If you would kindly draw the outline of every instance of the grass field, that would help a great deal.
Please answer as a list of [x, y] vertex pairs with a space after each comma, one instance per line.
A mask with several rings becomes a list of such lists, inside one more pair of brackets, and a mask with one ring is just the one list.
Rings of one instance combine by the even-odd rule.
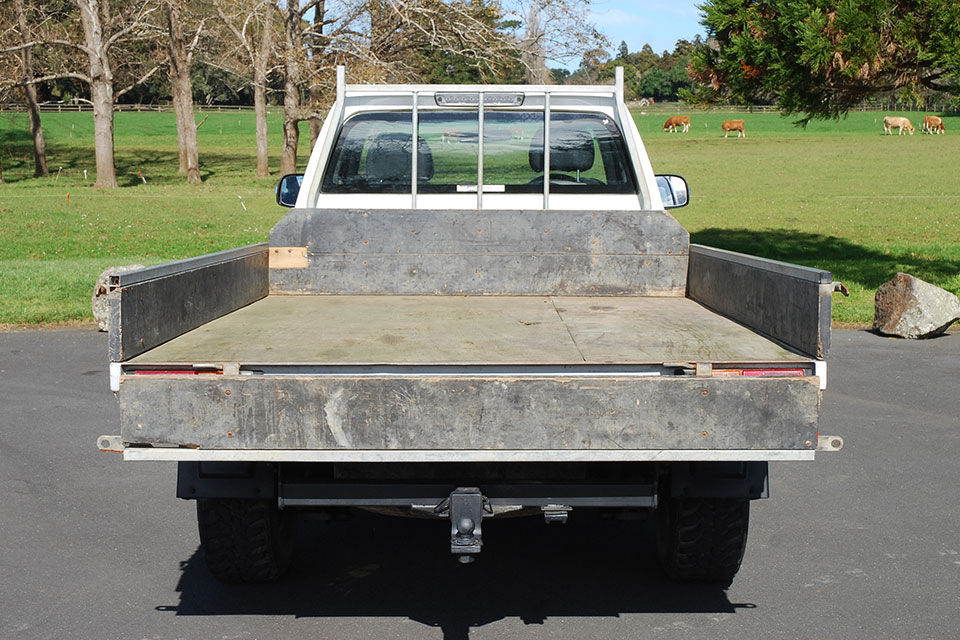
[[[898, 271], [905, 271], [960, 294], [960, 185], [953, 175], [960, 162], [960, 118], [945, 118], [946, 136], [883, 137], [880, 113], [855, 113], [840, 122], [813, 123], [804, 131], [776, 114], [744, 114], [747, 139], [721, 139], [720, 122], [730, 114], [690, 112], [693, 127], [688, 135], [661, 132], [665, 115], [634, 116], [657, 172], [683, 174], [691, 184], [692, 205], [675, 213], [696, 242], [827, 269], [853, 290], [850, 299], [835, 298], [834, 321], [868, 323], [872, 320], [874, 290]], [[253, 115], [249, 113], [212, 113], [199, 132], [203, 186], [186, 185], [178, 174], [175, 123], [172, 114], [118, 113], [115, 125], [119, 190], [93, 189], [92, 114], [44, 114], [51, 178], [34, 180], [26, 114], [0, 113], [0, 154], [7, 183], [0, 187], [0, 323], [11, 325], [84, 321], [90, 319], [90, 296], [96, 276], [107, 266], [133, 263], [152, 264], [266, 240], [269, 229], [285, 212], [273, 202], [274, 178], [254, 179]], [[279, 165], [280, 118], [276, 113], [270, 119], [273, 169]], [[303, 126], [300, 166], [305, 165], [308, 139]]]

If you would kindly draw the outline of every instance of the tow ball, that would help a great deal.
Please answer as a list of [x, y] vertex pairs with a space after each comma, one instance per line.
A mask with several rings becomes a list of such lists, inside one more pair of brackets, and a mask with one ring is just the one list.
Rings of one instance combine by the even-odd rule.
[[471, 563], [482, 549], [482, 521], [486, 513], [492, 516], [493, 512], [492, 506], [477, 487], [460, 487], [455, 490], [442, 502], [435, 508], [435, 512], [439, 515], [447, 514], [451, 523], [451, 551], [457, 558], [460, 563]]

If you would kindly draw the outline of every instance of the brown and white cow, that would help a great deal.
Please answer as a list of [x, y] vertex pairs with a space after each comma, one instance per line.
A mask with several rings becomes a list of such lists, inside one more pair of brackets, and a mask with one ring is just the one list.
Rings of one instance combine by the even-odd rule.
[[745, 137], [744, 119], [739, 119], [737, 120], [727, 120], [722, 123], [722, 129], [724, 133], [724, 138], [726, 139], [729, 132], [732, 131], [737, 131], [738, 140], [741, 136]]
[[937, 116], [924, 116], [922, 127], [922, 133], [937, 134], [941, 134], [945, 132], [945, 130], [942, 119]]
[[915, 130], [909, 119], [905, 117], [894, 117], [888, 116], [883, 118], [884, 133], [892, 135], [892, 129], [896, 128], [900, 129], [898, 135], [903, 135], [905, 131], [909, 131], [909, 135], [913, 136]]
[[679, 127], [682, 133], [688, 132], [690, 127], [690, 120], [689, 116], [674, 116], [667, 119], [663, 127], [664, 132], [668, 130], [673, 134]]

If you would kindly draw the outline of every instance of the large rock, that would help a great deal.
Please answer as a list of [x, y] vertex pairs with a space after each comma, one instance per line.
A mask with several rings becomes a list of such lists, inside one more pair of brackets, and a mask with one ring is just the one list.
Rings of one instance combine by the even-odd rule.
[[875, 312], [874, 329], [880, 333], [914, 339], [931, 337], [944, 333], [951, 324], [960, 319], [960, 299], [951, 293], [905, 273], [898, 273], [896, 277], [878, 288], [875, 298]]
[[103, 271], [96, 281], [93, 292], [92, 299], [92, 309], [94, 319], [100, 331], [109, 331], [109, 310], [108, 295], [110, 277], [121, 273], [145, 268], [143, 265], [135, 264], [130, 265], [110, 267]]

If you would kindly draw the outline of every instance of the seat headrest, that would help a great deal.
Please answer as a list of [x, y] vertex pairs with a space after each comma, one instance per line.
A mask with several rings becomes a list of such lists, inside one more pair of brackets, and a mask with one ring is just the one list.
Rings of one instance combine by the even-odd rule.
[[[552, 171], [568, 172], [573, 171], [587, 171], [593, 166], [595, 157], [595, 145], [592, 135], [588, 132], [570, 125], [565, 126], [560, 122], [551, 122], [551, 140], [550, 167]], [[543, 129], [542, 128], [533, 136], [529, 153], [529, 162], [532, 169], [538, 173], [543, 172]]]
[[[369, 182], [409, 182], [412, 168], [411, 134], [403, 133], [385, 133], [375, 137], [367, 150], [366, 165], [366, 174]], [[429, 146], [423, 138], [418, 137], [418, 181], [428, 181], [434, 176], [434, 168], [432, 154]]]

